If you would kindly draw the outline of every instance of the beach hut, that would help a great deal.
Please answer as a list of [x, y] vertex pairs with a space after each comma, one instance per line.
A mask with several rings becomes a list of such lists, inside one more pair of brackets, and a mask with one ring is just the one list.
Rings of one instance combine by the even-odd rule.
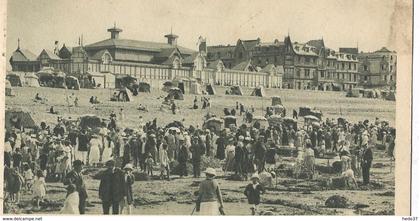
[[95, 115], [85, 115], [81, 117], [80, 118], [80, 122], [79, 126], [84, 129], [90, 128], [93, 129], [97, 128], [102, 126], [102, 119]]
[[76, 77], [72, 76], [66, 76], [66, 85], [68, 89], [79, 90], [80, 88], [79, 80]]
[[231, 86], [226, 92], [227, 95], [237, 95], [241, 96], [243, 95], [242, 90], [240, 86]]
[[129, 102], [133, 100], [133, 95], [131, 91], [128, 88], [124, 87], [126, 88], [122, 88], [116, 91], [114, 94], [116, 97], [111, 98], [111, 101], [116, 101]]
[[138, 86], [138, 91], [141, 92], [145, 92], [150, 93], [151, 91], [151, 87], [149, 83], [145, 82], [140, 82]]
[[177, 100], [184, 100], [183, 94], [181, 90], [181, 89], [174, 87], [170, 89], [169, 89], [167, 98]]
[[5, 95], [8, 96], [14, 96], [12, 87], [10, 81], [6, 80], [5, 85]]
[[276, 96], [272, 97], [272, 106], [278, 105], [282, 105], [282, 101], [280, 97]]
[[263, 128], [267, 128], [269, 127], [269, 123], [267, 119], [265, 117], [261, 116], [254, 116], [251, 123], [251, 126], [256, 128], [259, 129]]
[[16, 127], [21, 128], [19, 127], [28, 128], [35, 128], [36, 126], [35, 122], [29, 112], [23, 111], [24, 110], [17, 108], [12, 109], [6, 110], [5, 117], [5, 128], [9, 130], [10, 129], [14, 127]]
[[12, 87], [20, 87], [24, 86], [24, 79], [21, 74], [14, 72], [9, 72], [8, 74], [7, 72], [6, 78], [10, 83]]
[[215, 95], [216, 93], [216, 91], [213, 85], [211, 84], [207, 84], [206, 87], [206, 91], [208, 95]]
[[254, 89], [251, 94], [251, 96], [265, 97], [265, 91], [263, 87], [261, 86], [259, 86], [255, 88]]
[[25, 86], [30, 87], [39, 87], [40, 85], [39, 86], [38, 76], [36, 76], [36, 74], [32, 72], [27, 72], [29, 73], [26, 73], [24, 77], [25, 79]]
[[235, 126], [237, 125], [236, 121], [236, 117], [231, 115], [227, 115], [229, 116], [225, 116], [224, 119], [225, 128], [229, 128], [231, 124], [232, 125], [236, 125]]
[[224, 121], [222, 119], [214, 117], [207, 119], [204, 124], [204, 129], [209, 129], [214, 131], [215, 132], [220, 132], [222, 130], [222, 126]]

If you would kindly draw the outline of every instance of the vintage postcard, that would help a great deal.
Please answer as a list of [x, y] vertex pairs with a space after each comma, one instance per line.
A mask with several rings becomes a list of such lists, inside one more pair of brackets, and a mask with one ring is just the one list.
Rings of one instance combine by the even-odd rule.
[[314, 1], [292, 0], [233, 1], [211, 0], [124, 0], [11, 0], [2, 2], [2, 43], [1, 84], [4, 88], [1, 101], [3, 150], [1, 154], [2, 213], [6, 215], [191, 215], [325, 215], [348, 216], [379, 215], [410, 215], [411, 172], [411, 87], [413, 2], [408, 0], [320, 0]]

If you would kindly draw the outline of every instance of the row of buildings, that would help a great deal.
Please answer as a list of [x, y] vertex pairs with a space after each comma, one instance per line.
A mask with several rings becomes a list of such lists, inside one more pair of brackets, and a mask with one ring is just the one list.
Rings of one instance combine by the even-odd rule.
[[119, 35], [123, 30], [115, 26], [107, 30], [110, 34], [110, 38], [87, 45], [80, 44], [75, 47], [67, 47], [64, 43], [60, 48], [57, 41], [53, 50], [45, 49], [37, 56], [28, 50], [21, 48], [19, 44], [9, 60], [13, 71], [36, 72], [45, 67], [52, 67], [71, 75], [81, 76], [87, 73], [94, 72], [100, 73], [107, 72], [118, 75], [129, 75], [139, 79], [152, 80], [168, 80], [176, 78], [187, 78], [194, 79], [202, 83], [210, 83], [224, 85], [260, 86], [296, 89], [347, 90], [357, 86], [394, 88], [396, 80], [396, 52], [383, 48], [377, 51], [368, 53], [359, 52], [357, 48], [341, 48], [337, 51], [329, 48], [325, 45], [323, 39], [309, 41], [305, 43], [293, 42], [289, 36], [285, 37], [283, 41], [276, 39], [272, 42], [262, 42], [259, 38], [252, 40], [238, 40], [236, 45], [229, 45], [207, 46], [205, 38], [200, 37], [198, 51], [186, 48], [177, 44], [177, 35], [171, 33], [164, 36], [167, 40], [165, 43], [123, 39]]

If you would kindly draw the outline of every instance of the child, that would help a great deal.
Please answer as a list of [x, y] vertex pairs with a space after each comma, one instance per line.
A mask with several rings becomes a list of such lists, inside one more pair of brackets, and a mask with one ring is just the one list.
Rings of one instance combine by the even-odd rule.
[[62, 214], [79, 214], [79, 194], [76, 190], [76, 186], [73, 184], [71, 184], [67, 186], [67, 194], [63, 207], [60, 212]]
[[146, 161], [147, 173], [148, 175], [153, 176], [153, 169], [154, 161], [152, 157], [152, 155], [150, 152], [148, 155], [148, 158], [147, 156], [145, 163]]
[[39, 208], [40, 202], [42, 201], [46, 194], [46, 185], [43, 172], [42, 170], [38, 170], [33, 184], [33, 194], [34, 198], [36, 201], [37, 208]]
[[162, 148], [159, 152], [160, 169], [161, 175], [160, 175], [163, 180], [165, 176], [164, 177], [165, 170], [167, 173], [167, 177], [168, 181], [170, 178], [170, 174], [169, 159], [167, 149], [167, 144], [165, 143], [162, 144]]
[[23, 165], [23, 176], [25, 180], [25, 186], [27, 191], [30, 191], [31, 189], [34, 175], [31, 169], [27, 163], [26, 163], [24, 164]]
[[256, 214], [257, 208], [260, 203], [260, 195], [264, 193], [265, 193], [265, 191], [262, 185], [259, 184], [259, 178], [258, 174], [254, 174], [251, 178], [252, 183], [248, 184], [245, 189], [244, 193], [248, 200], [248, 203], [251, 204], [251, 214], [254, 215]]

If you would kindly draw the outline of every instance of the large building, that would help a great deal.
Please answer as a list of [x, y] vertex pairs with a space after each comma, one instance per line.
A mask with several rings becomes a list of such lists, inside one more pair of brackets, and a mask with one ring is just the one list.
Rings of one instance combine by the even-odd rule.
[[87, 74], [102, 73], [106, 72], [117, 75], [129, 75], [139, 79], [163, 81], [167, 79], [180, 78], [189, 78], [204, 82], [225, 85], [239, 84], [243, 86], [254, 86], [263, 85], [269, 87], [279, 87], [293, 89], [328, 90], [348, 90], [357, 86], [372, 87], [395, 87], [396, 73], [396, 53], [385, 48], [371, 53], [359, 53], [358, 48], [340, 48], [336, 51], [326, 46], [323, 39], [311, 40], [305, 43], [293, 42], [288, 35], [282, 42], [276, 39], [271, 42], [263, 42], [260, 38], [248, 40], [238, 39], [235, 45], [229, 45], [207, 46], [205, 38], [200, 37], [198, 52], [181, 46], [177, 42], [178, 36], [172, 33], [165, 35], [166, 42], [153, 42], [119, 38], [122, 30], [115, 26], [106, 30], [111, 34], [109, 38], [101, 41], [85, 45], [79, 41], [79, 45], [71, 48], [64, 45], [59, 49], [57, 40], [53, 50], [45, 49], [37, 56], [27, 50], [20, 48], [20, 43], [10, 59], [12, 71], [36, 72], [45, 67], [52, 67], [68, 74], [82, 78]]
[[397, 54], [395, 51], [391, 51], [384, 47], [374, 52], [362, 52], [357, 55], [360, 61], [359, 71], [360, 75], [360, 82], [361, 86], [368, 87], [385, 87], [391, 89], [395, 89], [396, 83]]

